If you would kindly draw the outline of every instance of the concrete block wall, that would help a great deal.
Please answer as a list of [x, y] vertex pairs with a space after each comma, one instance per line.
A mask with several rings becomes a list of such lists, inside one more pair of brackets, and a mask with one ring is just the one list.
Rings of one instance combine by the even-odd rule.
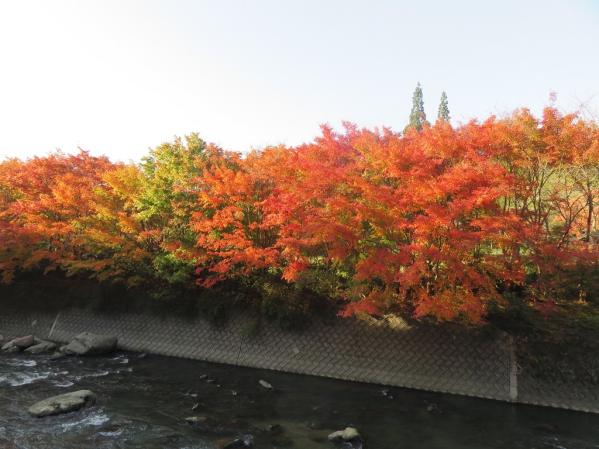
[[317, 323], [304, 332], [285, 331], [272, 324], [263, 324], [256, 335], [249, 335], [250, 317], [239, 315], [220, 328], [200, 318], [186, 319], [141, 313], [104, 314], [87, 310], [69, 309], [56, 314], [31, 313], [13, 314], [0, 314], [0, 335], [19, 335], [30, 333], [64, 343], [82, 331], [116, 335], [122, 349], [243, 366], [387, 385], [500, 400], [552, 406], [599, 413], [599, 389], [580, 385], [543, 383], [519, 371], [512, 340], [502, 335], [484, 336], [433, 328], [389, 328], [354, 320], [340, 320], [331, 324]]

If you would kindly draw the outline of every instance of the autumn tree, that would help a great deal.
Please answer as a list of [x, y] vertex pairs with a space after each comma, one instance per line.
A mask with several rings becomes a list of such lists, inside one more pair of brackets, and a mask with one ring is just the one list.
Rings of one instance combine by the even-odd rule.
[[199, 260], [200, 280], [201, 285], [210, 286], [228, 277], [251, 276], [255, 271], [274, 269], [279, 266], [278, 250], [273, 246], [276, 242], [276, 218], [263, 213], [262, 203], [272, 192], [274, 185], [269, 173], [263, 172], [258, 166], [266, 160], [254, 152], [244, 159], [237, 153], [225, 153], [215, 149], [211, 153], [208, 163], [201, 178], [196, 179], [201, 209], [194, 213], [191, 219], [191, 227], [197, 234], [197, 246], [202, 255]]
[[587, 135], [582, 147], [578, 146], [574, 156], [575, 160], [570, 169], [570, 173], [576, 190], [580, 193], [583, 199], [585, 211], [584, 222], [584, 239], [590, 246], [594, 243], [597, 237], [595, 234], [598, 228], [597, 219], [599, 204], [599, 129], [593, 126], [593, 129], [588, 130]]
[[595, 125], [580, 120], [576, 114], [563, 115], [554, 108], [545, 108], [542, 119], [537, 119], [527, 110], [521, 110], [493, 125], [495, 155], [514, 177], [515, 181], [512, 191], [502, 199], [503, 207], [516, 213], [526, 226], [526, 239], [521, 251], [527, 254], [529, 285], [532, 296], [553, 301], [562, 282], [559, 277], [591, 257], [589, 251], [594, 251], [594, 247], [581, 245], [581, 239], [591, 234], [588, 224], [589, 211], [594, 210], [595, 200], [592, 161]]
[[114, 163], [84, 152], [74, 155], [56, 153], [26, 160], [11, 159], [0, 163], [0, 276], [9, 283], [21, 272], [57, 270], [66, 275], [145, 287], [159, 296], [180, 288], [189, 294], [227, 280], [250, 287], [250, 300], [264, 311], [265, 298], [277, 298], [278, 304], [303, 311], [305, 297], [325, 298], [341, 310], [342, 315], [392, 313], [445, 320], [482, 322], [491, 307], [508, 308], [515, 293], [521, 304], [538, 306], [594, 300], [599, 282], [599, 251], [596, 244], [599, 204], [599, 131], [596, 123], [548, 107], [539, 119], [524, 108], [507, 117], [453, 127], [443, 118], [426, 127], [420, 85], [415, 93], [414, 124], [402, 135], [388, 129], [368, 130], [346, 123], [340, 133], [325, 125], [315, 141], [293, 147], [275, 146], [244, 155], [208, 145], [195, 134], [155, 147], [140, 164]]
[[190, 225], [190, 220], [193, 213], [199, 210], [199, 203], [193, 180], [201, 175], [201, 169], [207, 145], [196, 133], [183, 138], [176, 138], [172, 143], [164, 143], [151, 150], [149, 155], [143, 159], [141, 166], [141, 190], [135, 204], [136, 217], [140, 222], [148, 239], [148, 244], [153, 245], [153, 266], [159, 277], [171, 283], [181, 283], [190, 282], [194, 269], [194, 261], [191, 251], [195, 245], [197, 237]]
[[60, 153], [55, 153], [45, 157], [36, 157], [26, 162], [8, 161], [0, 164], [0, 191], [2, 191], [2, 210], [0, 210], [0, 239], [3, 243], [0, 267], [4, 281], [10, 281], [17, 270], [25, 270], [42, 267], [47, 271], [62, 267], [85, 256], [85, 251], [81, 244], [81, 240], [85, 232], [85, 222], [93, 213], [93, 190], [102, 184], [102, 173], [113, 165], [104, 157], [93, 157], [84, 151], [76, 155], [67, 155]]

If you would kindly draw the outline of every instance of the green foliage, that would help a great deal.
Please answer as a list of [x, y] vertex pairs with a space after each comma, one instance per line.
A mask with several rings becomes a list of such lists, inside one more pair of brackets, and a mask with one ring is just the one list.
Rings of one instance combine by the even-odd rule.
[[409, 123], [407, 128], [413, 128], [420, 132], [423, 129], [424, 125], [428, 125], [425, 112], [424, 110], [423, 93], [420, 83], [418, 83], [416, 88], [413, 94], [412, 103], [412, 107], [409, 118]]
[[157, 246], [153, 263], [156, 276], [170, 284], [187, 284], [193, 276], [195, 262], [192, 257], [186, 257], [186, 252], [194, 248], [198, 237], [189, 225], [192, 214], [200, 209], [194, 182], [202, 173], [201, 164], [205, 157], [206, 143], [195, 133], [185, 137], [185, 139], [177, 138], [171, 143], [165, 143], [151, 150], [149, 156], [143, 159], [141, 166], [142, 176], [142, 189], [136, 203], [137, 218], [148, 231], [152, 232]]
[[170, 229], [176, 228], [179, 223], [188, 221], [190, 213], [195, 209], [195, 192], [190, 190], [191, 180], [201, 175], [201, 170], [198, 164], [198, 158], [202, 158], [207, 144], [195, 133], [185, 137], [185, 141], [177, 137], [173, 143], [165, 143], [151, 150], [149, 155], [143, 159], [141, 166], [143, 177], [143, 188], [137, 204], [139, 218], [148, 224], [156, 226], [165, 225], [172, 231], [177, 233], [186, 231]]
[[[269, 273], [264, 273], [260, 275], [255, 275], [245, 279], [242, 287], [245, 291], [245, 298], [238, 302], [257, 314], [258, 320], [254, 327], [260, 327], [262, 317], [275, 323], [282, 328], [296, 330], [306, 328], [313, 322], [315, 318], [324, 319], [335, 317], [336, 307], [330, 302], [331, 297], [325, 297], [311, 289], [304, 284], [288, 283]], [[254, 334], [258, 331], [253, 327], [251, 332]]]
[[447, 92], [442, 92], [441, 98], [438, 110], [437, 120], [447, 122], [451, 121], [450, 120], [450, 113], [448, 105], [448, 99], [446, 93]]
[[172, 253], [160, 253], [154, 258], [153, 265], [155, 272], [154, 272], [157, 277], [164, 280], [170, 284], [175, 284], [184, 285], [192, 278], [195, 268], [195, 263], [191, 260], [184, 260], [177, 257]]

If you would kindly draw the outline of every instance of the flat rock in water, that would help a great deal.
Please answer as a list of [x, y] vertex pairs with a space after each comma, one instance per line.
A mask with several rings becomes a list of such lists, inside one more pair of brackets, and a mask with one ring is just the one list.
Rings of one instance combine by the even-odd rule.
[[16, 338], [8, 342], [2, 346], [2, 351], [8, 351], [15, 352], [11, 349], [16, 347], [19, 350], [25, 349], [35, 344], [35, 338], [31, 335], [27, 336]]
[[38, 354], [51, 352], [55, 350], [56, 348], [56, 344], [52, 342], [46, 341], [41, 341], [41, 342], [27, 348], [24, 352], [31, 354]]
[[95, 404], [96, 400], [96, 397], [94, 393], [88, 390], [81, 390], [52, 397], [39, 402], [31, 406], [28, 411], [32, 416], [40, 418], [41, 417], [66, 413], [78, 410], [87, 406]]
[[360, 435], [357, 429], [352, 427], [347, 427], [343, 430], [341, 430], [331, 433], [328, 437], [329, 440], [334, 442], [343, 441], [349, 441], [359, 439]]
[[3, 347], [2, 351], [6, 353], [16, 353], [20, 351], [20, 349], [16, 346], [11, 346], [4, 349]]
[[117, 345], [118, 339], [112, 336], [99, 335], [87, 332], [85, 332], [78, 335], [67, 345], [62, 347], [61, 351], [67, 354], [74, 355], [96, 355], [109, 353], [114, 351]]
[[267, 389], [272, 390], [273, 388], [272, 384], [269, 383], [264, 380], [259, 380], [259, 384], [264, 388]]

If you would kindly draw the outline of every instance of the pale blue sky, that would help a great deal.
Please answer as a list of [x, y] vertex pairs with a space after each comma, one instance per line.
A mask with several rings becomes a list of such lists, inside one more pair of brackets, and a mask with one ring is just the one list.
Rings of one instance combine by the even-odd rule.
[[502, 115], [522, 105], [538, 111], [547, 103], [550, 91], [558, 92], [558, 107], [570, 111], [584, 103], [589, 111], [599, 113], [599, 0], [529, 1], [325, 1], [255, 1], [0, 0], [0, 157], [44, 154], [57, 148], [71, 153], [79, 147], [120, 160], [138, 160], [149, 148], [173, 137], [197, 130], [204, 139], [241, 152], [277, 143], [296, 144], [314, 139], [322, 122], [338, 127], [343, 119], [365, 126], [388, 126], [399, 131], [406, 125], [413, 90], [418, 80], [423, 84], [426, 113], [434, 118], [442, 89], [447, 91], [454, 124], [490, 114]]

